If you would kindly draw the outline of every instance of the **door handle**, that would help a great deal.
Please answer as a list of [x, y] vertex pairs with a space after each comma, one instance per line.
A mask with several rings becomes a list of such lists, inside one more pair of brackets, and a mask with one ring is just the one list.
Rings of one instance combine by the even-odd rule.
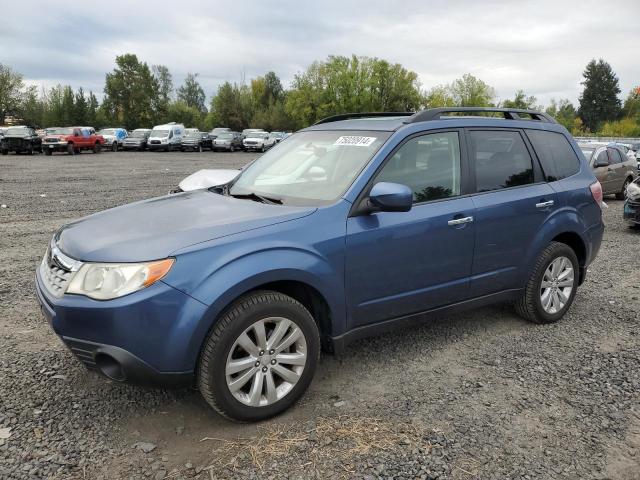
[[470, 216], [466, 217], [449, 220], [448, 223], [449, 226], [453, 226], [460, 225], [473, 222], [473, 216]]
[[548, 201], [545, 201], [537, 203], [536, 204], [536, 208], [545, 208], [550, 207], [554, 205], [554, 201], [552, 200]]

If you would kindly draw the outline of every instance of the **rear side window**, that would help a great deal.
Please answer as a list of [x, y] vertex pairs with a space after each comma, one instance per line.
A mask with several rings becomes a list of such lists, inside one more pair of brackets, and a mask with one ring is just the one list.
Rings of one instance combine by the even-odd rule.
[[571, 145], [565, 136], [559, 133], [537, 130], [527, 130], [527, 134], [540, 160], [547, 181], [552, 182], [571, 176], [579, 171], [579, 160]]
[[471, 148], [470, 156], [475, 170], [476, 182], [476, 191], [484, 192], [530, 184], [534, 182], [532, 161], [521, 134], [516, 131], [479, 131], [475, 130], [470, 132]]
[[622, 163], [623, 161], [622, 155], [618, 149], [613, 148], [611, 149], [607, 149], [609, 150], [609, 154], [611, 161], [610, 163], [614, 164], [618, 163]]

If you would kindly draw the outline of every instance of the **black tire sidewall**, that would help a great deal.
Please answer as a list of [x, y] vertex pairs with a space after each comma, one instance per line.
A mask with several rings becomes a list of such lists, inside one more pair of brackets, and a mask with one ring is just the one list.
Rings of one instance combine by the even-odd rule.
[[[553, 246], [552, 250], [546, 252], [546, 258], [544, 259], [533, 280], [534, 307], [538, 316], [543, 323], [553, 323], [561, 319], [566, 313], [571, 306], [577, 292], [579, 277], [579, 265], [577, 257], [574, 251], [568, 246], [564, 244], [558, 243]], [[574, 285], [568, 301], [560, 311], [554, 314], [551, 314], [545, 311], [541, 303], [540, 292], [541, 284], [544, 274], [552, 261], [561, 256], [568, 258], [572, 264], [574, 272]]]
[[[212, 372], [207, 372], [212, 379], [210, 383], [213, 387], [213, 394], [217, 402], [227, 416], [235, 420], [252, 422], [270, 418], [286, 410], [297, 401], [307, 389], [313, 379], [319, 358], [320, 346], [318, 328], [313, 318], [302, 305], [284, 300], [275, 299], [265, 302], [251, 304], [225, 329], [221, 333], [209, 364], [219, 367]], [[284, 317], [294, 322], [303, 332], [307, 345], [307, 361], [301, 377], [292, 390], [281, 400], [271, 405], [263, 407], [249, 407], [236, 400], [228, 388], [226, 382], [225, 366], [230, 349], [240, 334], [256, 321], [267, 317]]]

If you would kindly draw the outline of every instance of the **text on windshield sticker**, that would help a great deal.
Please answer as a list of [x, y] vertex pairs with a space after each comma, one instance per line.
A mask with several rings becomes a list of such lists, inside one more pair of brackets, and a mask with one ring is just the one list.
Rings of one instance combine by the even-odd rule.
[[335, 141], [334, 145], [359, 146], [367, 147], [371, 145], [376, 139], [376, 137], [354, 136], [341, 136]]

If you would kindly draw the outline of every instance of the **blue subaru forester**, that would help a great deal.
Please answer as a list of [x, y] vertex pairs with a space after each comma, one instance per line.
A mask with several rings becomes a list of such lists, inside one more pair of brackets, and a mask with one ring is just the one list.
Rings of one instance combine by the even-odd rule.
[[520, 109], [442, 108], [415, 113], [355, 114], [328, 118], [289, 137], [247, 167], [236, 179], [226, 185], [138, 202], [98, 213], [63, 227], [53, 238], [36, 275], [37, 293], [43, 311], [55, 331], [80, 361], [115, 381], [172, 386], [196, 384], [206, 401], [219, 413], [236, 420], [255, 421], [278, 414], [294, 403], [307, 389], [316, 369], [321, 348], [338, 352], [354, 339], [416, 323], [438, 314], [500, 302], [512, 302], [520, 316], [537, 323], [554, 323], [567, 312], [600, 246], [604, 228], [601, 215], [602, 190], [569, 133], [546, 114]]

